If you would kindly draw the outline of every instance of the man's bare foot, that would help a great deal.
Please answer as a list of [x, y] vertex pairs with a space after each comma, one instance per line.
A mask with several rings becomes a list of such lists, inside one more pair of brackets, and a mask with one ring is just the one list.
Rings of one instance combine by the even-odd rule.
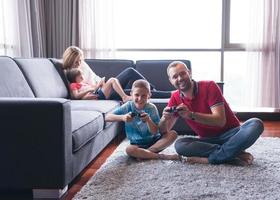
[[125, 103], [128, 101], [132, 100], [132, 97], [127, 95], [126, 95], [122, 97], [122, 101]]
[[140, 158], [136, 158], [135, 157], [136, 161], [141, 162], [145, 160], [146, 159]]
[[187, 158], [186, 162], [192, 164], [198, 163], [199, 164], [209, 164], [208, 158], [202, 157], [187, 157]]
[[164, 160], [180, 160], [180, 158], [178, 154], [169, 154], [171, 155], [165, 154], [157, 154], [160, 156], [157, 158]]
[[242, 160], [237, 157], [234, 158], [230, 160], [225, 162], [225, 164], [227, 164], [237, 166], [248, 166], [248, 163]]
[[247, 152], [243, 151], [236, 157], [238, 158], [244, 162], [248, 165], [251, 165], [252, 164], [254, 159], [253, 155]]

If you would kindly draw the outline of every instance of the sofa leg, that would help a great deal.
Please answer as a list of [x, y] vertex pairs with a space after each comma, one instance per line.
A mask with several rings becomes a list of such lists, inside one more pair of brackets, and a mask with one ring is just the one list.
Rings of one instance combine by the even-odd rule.
[[62, 189], [33, 189], [33, 199], [59, 199], [66, 193], [68, 189], [68, 185], [67, 185]]

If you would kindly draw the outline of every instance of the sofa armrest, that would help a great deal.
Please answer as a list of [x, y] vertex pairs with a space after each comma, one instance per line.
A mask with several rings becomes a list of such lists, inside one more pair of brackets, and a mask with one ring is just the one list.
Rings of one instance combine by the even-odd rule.
[[0, 112], [1, 134], [0, 145], [1, 157], [0, 178], [1, 176], [0, 188], [62, 188], [70, 182], [72, 177], [72, 164], [71, 160], [72, 152], [71, 117], [70, 101], [65, 99], [53, 98], [0, 98]]

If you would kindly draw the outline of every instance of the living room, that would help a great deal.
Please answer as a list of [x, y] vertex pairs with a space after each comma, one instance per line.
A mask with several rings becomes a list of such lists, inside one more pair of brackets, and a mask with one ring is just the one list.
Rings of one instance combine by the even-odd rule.
[[[83, 52], [85, 61], [95, 73], [106, 78], [114, 77], [123, 70], [131, 67], [139, 71], [159, 90], [173, 90], [166, 73], [166, 67], [173, 60], [190, 61], [192, 78], [197, 81], [204, 80], [212, 80], [221, 85], [221, 90], [229, 105], [241, 122], [256, 117], [263, 120], [265, 129], [262, 136], [279, 137], [280, 98], [279, 75], [279, 49], [280, 43], [278, 35], [279, 23], [279, 1], [251, 0], [246, 1], [238, 0], [177, 0], [173, 1], [147, 0], [25, 0], [1, 0], [0, 5], [0, 56], [0, 66], [3, 70], [0, 83], [3, 89], [0, 93], [1, 118], [4, 126], [3, 131], [14, 133], [4, 139], [5, 143], [11, 140], [16, 142], [12, 145], [3, 144], [4, 163], [13, 162], [4, 166], [2, 172], [5, 179], [0, 188], [4, 196], [8, 198], [11, 192], [21, 198], [40, 197], [40, 192], [58, 194], [58, 198], [72, 199], [95, 173], [100, 166], [100, 158], [104, 162], [125, 138], [121, 123], [109, 123], [104, 121], [104, 116], [120, 103], [108, 100], [105, 107], [101, 101], [93, 104], [72, 101], [61, 69], [63, 52], [70, 46], [78, 46]], [[69, 139], [66, 135], [77, 126], [75, 120], [84, 115], [99, 119], [85, 130], [80, 130], [88, 135], [81, 140], [79, 131]], [[153, 100], [161, 114], [167, 104], [167, 100]], [[177, 132], [186, 132], [190, 128], [185, 128], [181, 121], [174, 126]], [[53, 152], [41, 151], [40, 146], [47, 149], [48, 141], [53, 145]], [[39, 165], [39, 154], [32, 154], [32, 148], [46, 156]], [[52, 131], [61, 136], [57, 143], [53, 142], [56, 137], [48, 137]], [[24, 121], [20, 121], [27, 109], [33, 109]], [[53, 168], [43, 167], [48, 161], [56, 163]], [[10, 161], [22, 151], [27, 156]], [[11, 169], [12, 164], [17, 165], [23, 170], [16, 173], [15, 167]], [[36, 137], [37, 132], [48, 136]], [[84, 114], [93, 110], [100, 113]], [[49, 179], [43, 174], [49, 170]], [[106, 139], [100, 133], [110, 135]], [[15, 175], [6, 172], [9, 168]], [[60, 145], [64, 145], [54, 156]], [[45, 106], [37, 109], [37, 104]], [[18, 127], [11, 127], [15, 122]], [[39, 81], [37, 75], [42, 75]], [[95, 133], [89, 133], [92, 128]], [[80, 178], [88, 175], [86, 179]], [[52, 129], [48, 128], [53, 123]], [[54, 176], [58, 179], [51, 180]], [[34, 165], [32, 171], [30, 165]]]

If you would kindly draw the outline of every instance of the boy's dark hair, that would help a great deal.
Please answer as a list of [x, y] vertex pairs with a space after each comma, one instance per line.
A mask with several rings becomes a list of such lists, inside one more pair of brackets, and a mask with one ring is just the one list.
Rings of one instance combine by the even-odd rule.
[[72, 69], [68, 69], [66, 72], [66, 76], [69, 82], [72, 83], [76, 82], [76, 77], [82, 74], [80, 69], [76, 68], [70, 68]]

